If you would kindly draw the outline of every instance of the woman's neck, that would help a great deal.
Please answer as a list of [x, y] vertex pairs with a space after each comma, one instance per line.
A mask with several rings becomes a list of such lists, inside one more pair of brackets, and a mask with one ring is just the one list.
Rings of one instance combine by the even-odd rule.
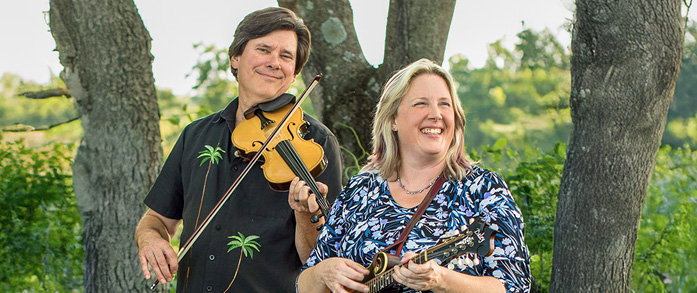
[[[400, 178], [401, 182], [406, 185], [413, 186], [421, 186], [430, 182], [437, 176], [441, 174], [445, 167], [445, 159], [429, 161], [428, 163], [419, 163], [411, 162], [408, 160], [404, 160], [401, 165], [396, 176]], [[396, 180], [398, 178], [394, 178], [392, 181]]]

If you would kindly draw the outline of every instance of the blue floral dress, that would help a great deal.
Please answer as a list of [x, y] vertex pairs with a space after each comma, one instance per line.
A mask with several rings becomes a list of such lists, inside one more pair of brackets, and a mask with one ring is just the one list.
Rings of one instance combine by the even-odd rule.
[[[495, 232], [495, 249], [491, 255], [483, 258], [478, 265], [469, 266], [455, 259], [448, 266], [459, 272], [477, 276], [493, 276], [501, 281], [508, 292], [529, 292], [530, 286], [529, 253], [523, 237], [524, 224], [522, 215], [503, 179], [496, 173], [474, 166], [474, 170], [464, 180], [444, 182], [439, 191], [409, 235], [400, 256], [407, 251], [421, 252], [437, 244], [439, 239], [448, 231], [453, 231], [468, 223], [470, 218], [477, 217], [484, 219]], [[375, 254], [396, 241], [418, 207], [403, 208], [394, 201], [389, 190], [387, 181], [376, 173], [363, 173], [353, 177], [338, 197], [332, 208], [327, 223], [320, 232], [314, 248], [304, 268], [315, 265], [324, 259], [332, 257], [345, 257], [365, 266], [369, 266]]]

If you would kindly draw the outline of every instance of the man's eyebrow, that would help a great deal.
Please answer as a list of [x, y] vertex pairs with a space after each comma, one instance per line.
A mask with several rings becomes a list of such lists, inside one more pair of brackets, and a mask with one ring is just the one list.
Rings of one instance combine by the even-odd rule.
[[256, 46], [259, 47], [267, 48], [271, 48], [271, 46], [265, 43], [257, 43]]
[[[260, 47], [268, 49], [271, 49], [272, 47], [271, 45], [261, 42], [256, 44], [256, 47]], [[291, 56], [295, 57], [295, 52], [290, 50], [282, 50], [282, 53], [286, 54], [290, 54]]]
[[293, 57], [295, 57], [295, 53], [294, 51], [286, 50], [282, 50], [282, 53], [288, 54], [292, 56]]

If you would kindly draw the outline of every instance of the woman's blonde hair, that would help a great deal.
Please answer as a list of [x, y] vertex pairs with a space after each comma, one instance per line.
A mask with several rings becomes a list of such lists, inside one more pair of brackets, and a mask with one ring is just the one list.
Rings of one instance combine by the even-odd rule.
[[449, 88], [454, 112], [454, 134], [446, 155], [446, 166], [442, 174], [452, 179], [459, 180], [463, 179], [472, 168], [473, 163], [467, 160], [464, 148], [464, 138], [465, 116], [451, 75], [440, 66], [429, 59], [420, 59], [401, 69], [388, 80], [384, 87], [379, 101], [377, 105], [375, 117], [373, 121], [372, 136], [373, 151], [368, 159], [368, 163], [362, 168], [361, 172], [370, 171], [378, 172], [383, 178], [390, 178], [398, 173], [401, 163], [399, 155], [399, 147], [397, 133], [392, 130], [391, 126], [396, 116], [402, 99], [409, 89], [413, 80], [417, 77], [424, 74], [433, 74], [443, 78]]

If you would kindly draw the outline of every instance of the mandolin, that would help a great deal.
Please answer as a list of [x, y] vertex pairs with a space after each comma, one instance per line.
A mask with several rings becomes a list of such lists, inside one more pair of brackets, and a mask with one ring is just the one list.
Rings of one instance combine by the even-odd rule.
[[[415, 263], [420, 264], [433, 260], [440, 265], [444, 265], [448, 263], [453, 259], [465, 253], [473, 253], [472, 257], [467, 257], [463, 260], [468, 266], [479, 265], [479, 256], [489, 256], [493, 251], [494, 231], [489, 228], [489, 225], [479, 220], [472, 220], [469, 226], [461, 226], [463, 231], [454, 236], [450, 236], [446, 232], [446, 238], [441, 239], [435, 246], [431, 247], [420, 253], [412, 259]], [[393, 278], [393, 268], [400, 263], [399, 257], [385, 252], [379, 252], [375, 257], [368, 269], [370, 272], [362, 282], [370, 287], [369, 293], [380, 292], [384, 289], [389, 289], [398, 285]]]

